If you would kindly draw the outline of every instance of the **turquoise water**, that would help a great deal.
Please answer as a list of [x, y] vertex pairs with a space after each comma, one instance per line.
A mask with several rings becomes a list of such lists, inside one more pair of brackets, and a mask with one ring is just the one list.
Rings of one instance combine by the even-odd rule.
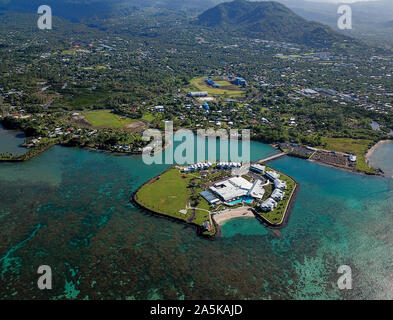
[[238, 199], [228, 203], [233, 206], [239, 204], [243, 203], [243, 202], [248, 204], [252, 204], [254, 200], [252, 197], [243, 197], [240, 199]]
[[[357, 175], [289, 157], [273, 161], [270, 165], [291, 175], [301, 183], [299, 195], [287, 227], [274, 234], [253, 219], [237, 219], [229, 221], [222, 228], [223, 236], [215, 241], [204, 240], [196, 236], [194, 229], [163, 219], [153, 217], [134, 208], [129, 202], [130, 194], [146, 181], [166, 169], [167, 165], [146, 166], [139, 157], [120, 156], [72, 148], [54, 147], [31, 161], [20, 164], [0, 164], [0, 298], [19, 299], [279, 299], [362, 299], [393, 298], [392, 280], [393, 238], [391, 230], [393, 223], [393, 179]], [[53, 268], [53, 290], [43, 292], [36, 288], [38, 266], [46, 264]], [[351, 265], [354, 279], [353, 290], [345, 292], [338, 290], [336, 283], [338, 278], [337, 270], [342, 264]], [[252, 142], [252, 159], [263, 158], [276, 152], [269, 146]]]
[[0, 123], [0, 153], [8, 153], [6, 152], [12, 153], [16, 155], [20, 155], [26, 152], [26, 149], [22, 147], [19, 146], [24, 143], [24, 141], [25, 137], [23, 133], [15, 130], [6, 130]]
[[379, 168], [383, 170], [387, 176], [392, 177], [393, 177], [393, 140], [392, 142], [386, 143], [379, 146], [375, 151], [369, 158], [370, 164], [374, 167]]

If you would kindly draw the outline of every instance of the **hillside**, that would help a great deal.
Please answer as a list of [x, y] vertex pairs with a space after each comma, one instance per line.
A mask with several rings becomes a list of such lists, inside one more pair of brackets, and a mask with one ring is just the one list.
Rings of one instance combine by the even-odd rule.
[[329, 27], [322, 24], [306, 20], [297, 15], [285, 6], [277, 2], [251, 2], [243, 0], [236, 0], [220, 4], [213, 8], [209, 9], [199, 16], [197, 20], [197, 24], [204, 26], [226, 31], [258, 37], [269, 40], [287, 41], [292, 42], [315, 46], [330, 46], [336, 42], [351, 39], [338, 34]]
[[[44, 4], [51, 6], [54, 15], [74, 21], [82, 21], [93, 17], [103, 19], [129, 15], [136, 11], [146, 8], [155, 9], [163, 11], [168, 10], [178, 12], [200, 13], [209, 8], [214, 6], [223, 0], [132, 0], [46, 0]], [[23, 13], [36, 13], [38, 7], [44, 3], [39, 0], [0, 0], [0, 11], [7, 11]]]

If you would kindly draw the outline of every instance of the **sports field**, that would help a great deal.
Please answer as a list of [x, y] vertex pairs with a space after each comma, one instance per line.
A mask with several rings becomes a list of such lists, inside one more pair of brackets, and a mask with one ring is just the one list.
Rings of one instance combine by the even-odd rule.
[[125, 120], [120, 116], [111, 112], [111, 110], [96, 110], [98, 111], [85, 112], [84, 115], [86, 119], [93, 127], [100, 128], [124, 128], [129, 125], [136, 121], [136, 120], [126, 118]]
[[[237, 86], [231, 87], [235, 89], [221, 88], [213, 88], [205, 83], [205, 81], [206, 77], [196, 77], [191, 80], [190, 83], [191, 90], [198, 91], [206, 91], [211, 95], [227, 95], [233, 97], [240, 97], [244, 95], [245, 91], [242, 90], [236, 87]], [[218, 85], [221, 82], [228, 84], [231, 84], [227, 81], [215, 81]]]
[[220, 86], [230, 87], [234, 86], [234, 85], [227, 81], [223, 80], [216, 80], [218, 81], [213, 80], [215, 84], [219, 85]]

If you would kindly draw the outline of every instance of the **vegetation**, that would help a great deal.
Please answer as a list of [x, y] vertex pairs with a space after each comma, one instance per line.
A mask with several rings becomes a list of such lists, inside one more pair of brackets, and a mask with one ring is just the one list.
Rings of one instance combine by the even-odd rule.
[[[205, 200], [197, 199], [191, 190], [195, 182], [195, 176], [191, 175], [186, 176], [180, 172], [178, 168], [172, 168], [156, 178], [144, 185], [137, 193], [134, 198], [136, 202], [145, 208], [154, 212], [158, 213], [187, 222], [191, 222], [203, 228], [203, 223], [210, 220], [209, 205]], [[215, 235], [215, 230], [214, 225], [212, 231], [203, 231], [207, 235]], [[195, 216], [192, 217], [193, 208], [195, 208]]]
[[[278, 202], [277, 207], [273, 211], [269, 212], [258, 212], [259, 216], [260, 215], [270, 223], [276, 225], [282, 223], [286, 213], [288, 213], [287, 210], [296, 187], [296, 182], [290, 177], [280, 172], [280, 180], [284, 181], [287, 185], [287, 189], [285, 191], [285, 195], [283, 200]], [[267, 199], [270, 195], [267, 191]], [[271, 170], [269, 167], [267, 170]], [[277, 170], [272, 170], [275, 171]]]
[[237, 89], [228, 89], [214, 88], [206, 84], [204, 80], [207, 78], [205, 77], [196, 77], [190, 81], [190, 87], [186, 88], [187, 90], [185, 91], [207, 91], [209, 94], [214, 95], [218, 95], [236, 97], [241, 97], [244, 93], [245, 95], [245, 91]]
[[109, 110], [100, 110], [96, 111], [92, 111], [84, 113], [88, 122], [94, 127], [99, 128], [123, 128], [132, 123], [136, 121], [134, 120], [125, 118], [122, 116], [115, 114]]
[[322, 138], [323, 144], [328, 150], [333, 150], [353, 154], [357, 156], [357, 161], [356, 168], [361, 171], [371, 173], [375, 172], [375, 169], [368, 166], [366, 162], [365, 155], [370, 147], [372, 147], [376, 142], [372, 140], [363, 139], [365, 140], [360, 139], [340, 138]]
[[[58, 143], [118, 152], [139, 153], [144, 145], [140, 133], [146, 128], [163, 128], [165, 119], [173, 121], [175, 129], [251, 129], [251, 139], [269, 143], [290, 142], [313, 147], [327, 148], [328, 139], [341, 139], [349, 143], [348, 148], [333, 143], [332, 147], [358, 154], [358, 169], [368, 171], [361, 150], [351, 150], [350, 140], [360, 140], [365, 144], [387, 138], [393, 128], [393, 84], [390, 77], [393, 71], [391, 52], [347, 41], [331, 46], [329, 40], [323, 48], [307, 45], [312, 37], [296, 43], [290, 39], [261, 40], [260, 34], [243, 33], [253, 22], [262, 27], [266, 21], [274, 20], [285, 36], [295, 38], [316, 28], [313, 36], [323, 39], [318, 33], [326, 30], [326, 38], [341, 41], [331, 31], [305, 22], [278, 4], [238, 1], [221, 5], [201, 15], [197, 24], [191, 23], [189, 16], [170, 11], [158, 16], [148, 10], [139, 10], [137, 15], [132, 7], [122, 11], [123, 19], [115, 19], [110, 15], [122, 6], [113, 5], [113, 12], [98, 12], [85, 3], [89, 9], [80, 12], [88, 15], [77, 24], [56, 16], [54, 29], [49, 33], [36, 33], [30, 26], [36, 26], [36, 14], [15, 14], [8, 11], [0, 17], [0, 54], [2, 59], [0, 85], [0, 101], [3, 120], [24, 131], [28, 138], [55, 138]], [[226, 75], [240, 76], [247, 80], [247, 88], [221, 89], [208, 87], [203, 80], [207, 77], [217, 77]], [[213, 101], [209, 101], [209, 112], [202, 108], [199, 100], [188, 97], [186, 93], [191, 90], [208, 91]], [[243, 23], [235, 23], [240, 16], [228, 20], [227, 14], [233, 10], [250, 19]], [[68, 11], [63, 0], [49, 3], [65, 10], [55, 10], [66, 17]], [[212, 21], [221, 16], [223, 25], [207, 26], [202, 21]], [[317, 94], [308, 94], [303, 91], [308, 88], [317, 90]], [[86, 120], [71, 115], [75, 113], [86, 115]], [[235, 25], [239, 26], [239, 32], [227, 31]], [[259, 13], [263, 6], [266, 13], [264, 18]], [[22, 7], [33, 8], [27, 0]], [[372, 121], [378, 124], [378, 128], [370, 127]], [[273, 31], [266, 28], [264, 36]], [[103, 13], [107, 19], [97, 19]], [[62, 134], [54, 132], [60, 127]], [[155, 106], [164, 106], [159, 111]]]
[[307, 21], [297, 15], [279, 2], [251, 2], [243, 0], [223, 3], [206, 11], [197, 18], [200, 25], [222, 29], [229, 32], [233, 32], [244, 35], [245, 34], [257, 37], [263, 34], [263, 39], [287, 41], [305, 44], [311, 44], [315, 47], [329, 44], [332, 45], [340, 41], [348, 40], [348, 38], [338, 34], [328, 27], [318, 23]]

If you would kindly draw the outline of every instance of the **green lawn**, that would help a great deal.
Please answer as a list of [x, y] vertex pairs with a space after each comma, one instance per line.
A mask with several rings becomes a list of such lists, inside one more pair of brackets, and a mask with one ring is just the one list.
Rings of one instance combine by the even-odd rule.
[[122, 119], [122, 117], [118, 115], [113, 113], [109, 110], [100, 110], [96, 111], [93, 111], [84, 113], [85, 117], [86, 115], [86, 119], [93, 127], [102, 128], [123, 128], [127, 125], [132, 123], [136, 120], [130, 119]]
[[143, 113], [142, 119], [147, 121], [150, 122], [154, 121], [155, 120], [155, 116], [151, 113], [145, 113], [144, 115]]
[[370, 146], [375, 143], [371, 140], [358, 139], [344, 138], [323, 138], [323, 142], [327, 145], [319, 148], [336, 151], [349, 153], [357, 155], [357, 169], [363, 171], [373, 173], [375, 170], [369, 167], [366, 162], [365, 156]]
[[73, 49], [69, 50], [65, 50], [61, 52], [61, 55], [75, 55], [76, 53], [77, 52]]
[[[138, 192], [135, 198], [137, 202], [146, 208], [159, 213], [186, 221], [190, 218], [191, 212], [190, 208], [187, 210], [187, 214], [180, 213], [180, 210], [186, 210], [191, 193], [190, 189], [187, 188], [193, 178], [196, 178], [192, 175], [187, 175], [185, 179], [184, 176], [177, 168], [171, 168], [155, 180], [143, 186]], [[209, 212], [205, 211], [210, 209], [209, 204], [204, 199], [200, 198], [193, 223], [202, 226], [204, 222], [209, 220]], [[204, 232], [205, 235], [215, 235], [215, 228], [210, 232]]]
[[186, 209], [188, 201], [187, 187], [191, 177], [184, 178], [177, 168], [173, 168], [158, 177], [159, 179], [142, 187], [137, 194], [137, 201], [148, 209], [161, 213], [185, 220], [187, 220], [188, 215], [182, 214], [178, 211]]
[[224, 80], [222, 81], [215, 81], [214, 80], [215, 84], [222, 86], [231, 86], [233, 85], [229, 82]]

